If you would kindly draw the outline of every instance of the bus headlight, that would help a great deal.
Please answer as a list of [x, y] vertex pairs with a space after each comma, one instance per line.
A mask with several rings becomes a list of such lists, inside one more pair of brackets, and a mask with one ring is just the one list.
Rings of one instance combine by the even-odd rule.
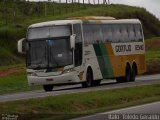
[[37, 74], [33, 72], [28, 72], [27, 75], [30, 76], [37, 76]]
[[67, 73], [75, 71], [73, 68], [68, 68], [70, 69], [66, 69], [61, 73], [65, 74], [63, 73]]

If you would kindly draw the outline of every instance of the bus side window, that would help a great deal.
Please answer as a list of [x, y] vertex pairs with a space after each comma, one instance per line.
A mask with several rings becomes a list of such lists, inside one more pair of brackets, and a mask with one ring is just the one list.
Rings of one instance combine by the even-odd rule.
[[111, 29], [111, 25], [108, 25], [106, 24], [102, 26], [103, 37], [103, 41], [106, 42], [111, 42], [112, 34]]
[[123, 42], [126, 42], [128, 40], [128, 36], [127, 27], [125, 24], [122, 24], [121, 27], [121, 38]]
[[142, 41], [143, 39], [141, 27], [138, 23], [137, 25], [135, 25], [136, 38], [136, 41]]
[[112, 35], [113, 33], [112, 38], [112, 42], [116, 42], [116, 38], [115, 33], [116, 30], [115, 25], [113, 25], [111, 26], [112, 30]]
[[113, 40], [113, 36], [112, 25], [109, 25], [109, 27], [108, 38], [109, 42], [112, 42]]
[[119, 29], [119, 33], [120, 35], [119, 40], [120, 42], [124, 42], [122, 36], [123, 38], [122, 33], [122, 25], [120, 24], [118, 25]]
[[120, 36], [121, 38], [120, 28], [119, 30], [119, 25], [115, 24], [113, 25], [112, 26], [113, 37], [112, 35], [113, 39], [113, 42], [120, 42], [121, 40]]
[[99, 43], [103, 42], [103, 36], [102, 32], [101, 25], [97, 24], [99, 25], [92, 25], [93, 39], [94, 43]]
[[133, 41], [135, 41], [135, 37], [134, 28], [132, 24], [130, 24], [129, 26], [128, 24], [129, 36], [128, 42]]
[[119, 23], [117, 26], [116, 24], [116, 33], [115, 34], [117, 42], [122, 42], [121, 35], [121, 31]]

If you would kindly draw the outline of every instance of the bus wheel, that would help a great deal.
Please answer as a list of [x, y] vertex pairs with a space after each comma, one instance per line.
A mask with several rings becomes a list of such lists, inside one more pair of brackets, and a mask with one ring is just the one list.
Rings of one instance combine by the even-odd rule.
[[133, 82], [135, 81], [136, 75], [137, 74], [136, 71], [137, 69], [135, 65], [133, 65], [131, 72], [131, 76], [130, 81]]
[[131, 81], [131, 69], [130, 65], [127, 64], [125, 72], [125, 82], [127, 82]]
[[43, 88], [46, 92], [54, 90], [53, 89], [53, 85], [43, 85]]
[[82, 87], [86, 88], [87, 87], [91, 87], [93, 84], [93, 78], [92, 71], [93, 70], [89, 69], [87, 71], [86, 77], [86, 81], [84, 82], [82, 82]]

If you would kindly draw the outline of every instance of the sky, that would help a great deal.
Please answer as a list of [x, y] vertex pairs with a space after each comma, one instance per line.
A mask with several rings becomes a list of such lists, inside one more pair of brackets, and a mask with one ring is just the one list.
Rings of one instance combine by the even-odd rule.
[[[110, 0], [110, 3], [115, 4], [124, 4], [133, 6], [137, 6], [146, 8], [149, 12], [153, 14], [158, 18], [160, 19], [160, 0]], [[47, 0], [28, 0], [31, 1], [49, 1]], [[99, 0], [100, 2], [101, 4], [103, 1], [103, 0]], [[57, 2], [60, 0], [55, 0], [53, 0]], [[84, 0], [85, 2], [88, 2], [88, 0]], [[93, 2], [93, 0], [89, 0], [91, 1], [92, 4]], [[61, 0], [63, 2], [65, 2], [65, 0]], [[67, 0], [71, 2], [73, 0]], [[98, 0], [97, 0], [95, 0], [97, 4]], [[81, 0], [79, 1], [82, 2], [84, 1], [82, 0]], [[74, 1], [78, 1], [79, 0], [74, 0]]]
[[125, 4], [134, 6], [138, 6], [146, 8], [149, 12], [153, 14], [158, 18], [160, 19], [160, 0], [110, 0], [113, 2], [111, 3]]

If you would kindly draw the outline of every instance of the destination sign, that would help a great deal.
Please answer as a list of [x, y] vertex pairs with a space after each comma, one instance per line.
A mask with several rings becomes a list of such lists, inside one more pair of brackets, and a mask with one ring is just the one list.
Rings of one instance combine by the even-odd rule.
[[112, 43], [112, 48], [114, 52], [115, 55], [123, 55], [138, 54], [144, 54], [145, 52], [145, 48], [144, 43], [140, 42], [134, 42], [130, 43]]

